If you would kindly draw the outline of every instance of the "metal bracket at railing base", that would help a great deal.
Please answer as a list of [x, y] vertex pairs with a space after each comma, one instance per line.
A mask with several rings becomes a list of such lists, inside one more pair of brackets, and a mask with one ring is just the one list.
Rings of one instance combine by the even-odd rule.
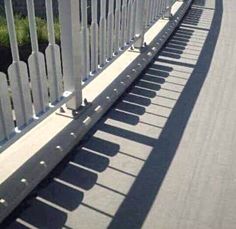
[[86, 112], [92, 105], [92, 103], [88, 102], [87, 99], [84, 99], [84, 101], [82, 105], [76, 110], [72, 110], [67, 108], [66, 105], [62, 106], [56, 113], [58, 115], [66, 117], [73, 119], [77, 119], [78, 118]]
[[173, 16], [172, 12], [171, 14], [171, 8], [173, 7], [170, 6], [168, 7], [167, 8], [163, 15], [162, 14], [162, 19], [164, 19], [171, 20]]
[[168, 12], [166, 12], [162, 17], [163, 20], [171, 20], [173, 18], [173, 14]]
[[148, 47], [145, 41], [141, 46], [139, 46], [135, 45], [135, 44], [131, 46], [130, 51], [142, 53], [146, 51]]

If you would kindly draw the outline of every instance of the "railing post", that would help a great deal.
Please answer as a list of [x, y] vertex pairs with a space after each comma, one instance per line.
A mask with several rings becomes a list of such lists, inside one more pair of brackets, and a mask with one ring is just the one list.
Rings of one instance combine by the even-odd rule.
[[166, 8], [164, 13], [163, 18], [170, 19], [172, 17], [171, 10], [173, 4], [173, 0], [166, 0]]
[[138, 38], [134, 45], [134, 48], [140, 49], [140, 50], [145, 46], [144, 42], [145, 26], [146, 10], [146, 1], [142, 0], [137, 0], [136, 18], [135, 21], [135, 36], [138, 37]]
[[59, 0], [59, 17], [61, 25], [61, 38], [62, 60], [63, 69], [64, 85], [64, 90], [68, 92], [73, 92], [74, 96], [67, 104], [67, 108], [73, 110], [78, 110], [82, 104], [82, 72], [81, 59], [80, 52], [82, 51], [79, 46], [80, 46], [80, 39], [79, 41], [80, 35], [80, 6], [78, 0]]

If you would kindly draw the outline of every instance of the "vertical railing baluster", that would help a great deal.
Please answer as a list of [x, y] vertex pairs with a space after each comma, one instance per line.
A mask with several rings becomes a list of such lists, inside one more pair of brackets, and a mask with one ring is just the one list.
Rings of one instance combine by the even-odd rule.
[[153, 24], [152, 23], [152, 12], [153, 4], [153, 0], [150, 0], [150, 2], [148, 12], [148, 17], [149, 25]]
[[157, 0], [153, 0], [153, 5], [152, 14], [152, 18], [153, 22], [155, 22], [156, 16], [155, 14], [156, 10], [156, 4]]
[[121, 21], [121, 26], [120, 47], [122, 49], [124, 48], [126, 39], [125, 38], [125, 34], [127, 31], [126, 32], [127, 18], [127, 0], [123, 0], [122, 5]]
[[120, 29], [121, 13], [121, 0], [116, 0], [115, 17], [115, 23], [114, 40], [114, 53], [117, 54], [119, 49], [119, 43], [120, 33]]
[[161, 8], [162, 0], [158, 0], [158, 11], [157, 9], [158, 18], [162, 17], [161, 16]]
[[151, 14], [152, 21], [154, 24], [155, 18], [155, 4], [156, 0], [153, 0], [153, 2]]
[[162, 0], [161, 9], [161, 13], [162, 17], [164, 17], [165, 9], [165, 0]]
[[[137, 6], [137, 1], [140, 1], [138, 0], [133, 0], [132, 8], [131, 13], [131, 30], [130, 39], [133, 40], [136, 34], [135, 35], [136, 31], [135, 31], [136, 29], [136, 25], [137, 21], [136, 23]], [[139, 12], [140, 14], [141, 17], [143, 14], [143, 12]], [[143, 17], [142, 18], [143, 20]]]
[[157, 4], [156, 2], [156, 19], [159, 19], [160, 18], [159, 14], [159, 10], [160, 6], [159, 7], [160, 1], [161, 0], [156, 0]]
[[53, 104], [57, 102], [61, 99], [63, 93], [62, 84], [62, 80], [61, 59], [61, 55], [59, 46], [56, 44], [55, 37], [54, 22], [53, 13], [53, 9], [52, 0], [45, 0], [46, 10], [47, 20], [48, 38], [49, 44], [47, 48], [46, 49], [46, 54], [47, 70], [49, 83], [50, 99], [51, 104]]
[[152, 15], [153, 19], [153, 22], [157, 21], [156, 20], [156, 12], [157, 4], [157, 0], [154, 0], [153, 7], [153, 13], [152, 11], [153, 17]]
[[61, 27], [61, 42], [62, 56], [63, 70], [64, 86], [65, 92], [73, 93], [74, 95], [73, 97], [67, 104], [68, 109], [77, 110], [82, 104], [82, 73], [81, 58], [80, 53], [81, 55], [80, 38], [80, 5], [78, 0], [59, 0], [59, 15]]
[[129, 44], [131, 40], [131, 26], [133, 26], [129, 23], [131, 23], [132, 7], [132, 0], [130, 0], [128, 1], [127, 12], [127, 31], [125, 35], [126, 35], [125, 39], [127, 44]]
[[144, 46], [144, 42], [145, 24], [145, 20], [147, 11], [145, 1], [141, 0], [137, 0], [136, 3], [135, 8], [134, 8], [136, 13], [135, 14], [135, 19], [134, 17], [135, 23], [135, 29], [134, 34], [136, 39], [137, 39], [135, 43], [134, 42], [134, 47], [139, 49], [141, 50]]
[[165, 0], [164, 3], [164, 9], [163, 7], [165, 13], [167, 5], [167, 0]]
[[150, 0], [149, 8], [148, 13], [149, 20], [149, 24], [152, 24], [152, 15], [153, 1], [155, 0]]
[[12, 5], [12, 0], [5, 0], [5, 9], [9, 34], [10, 43], [13, 61], [13, 63], [9, 66], [8, 71], [11, 86], [12, 90], [12, 95], [17, 125], [19, 129], [30, 123], [33, 117], [33, 110], [32, 106], [31, 95], [28, 78], [28, 72], [26, 64], [20, 60], [15, 28], [13, 12]]
[[129, 5], [128, 7], [130, 11], [128, 24], [129, 24], [128, 28], [129, 26], [128, 33], [129, 41], [131, 41], [133, 37], [133, 29], [135, 26], [135, 22], [133, 17], [134, 13], [133, 10], [134, 12], [134, 0], [129, 0]]
[[145, 0], [146, 4], [146, 10], [145, 23], [145, 27], [148, 28], [150, 24], [149, 17], [150, 2], [152, 0]]
[[5, 74], [0, 72], [0, 142], [1, 142], [10, 138], [10, 137], [14, 132], [14, 123], [12, 113], [10, 97], [8, 89], [7, 79]]
[[97, 23], [98, 17], [98, 4], [97, 0], [93, 0], [91, 1], [92, 7], [92, 12], [91, 10], [92, 15], [92, 19], [90, 31], [91, 31], [91, 73], [93, 74], [97, 71], [98, 65], [98, 21]]
[[29, 24], [30, 34], [31, 39], [32, 53], [28, 59], [30, 75], [33, 97], [35, 112], [36, 115], [39, 115], [47, 110], [49, 103], [48, 98], [48, 94], [46, 77], [46, 73], [45, 60], [44, 55], [40, 52], [39, 51], [38, 39], [37, 35], [36, 22], [35, 15], [34, 0], [27, 0], [27, 7]]
[[107, 59], [110, 60], [113, 56], [113, 50], [114, 36], [114, 32], [113, 34], [114, 28], [114, 0], [109, 0], [109, 9], [107, 19]]
[[81, 47], [83, 47], [83, 52], [81, 53], [83, 66], [83, 71], [84, 69], [83, 75], [83, 79], [84, 81], [88, 79], [90, 74], [90, 64], [89, 45], [89, 36], [88, 19], [87, 10], [88, 10], [87, 0], [82, 0], [81, 3], [81, 42]]
[[154, 14], [155, 22], [157, 20], [158, 16], [158, 0], [155, 0]]
[[161, 4], [162, 0], [158, 0], [158, 16], [160, 19], [161, 15], [160, 11], [161, 13], [161, 6], [162, 2]]
[[100, 14], [99, 31], [99, 64], [102, 68], [105, 65], [106, 61], [106, 39], [107, 35], [106, 20], [106, 5], [107, 1], [105, 0], [101, 0], [100, 4]]

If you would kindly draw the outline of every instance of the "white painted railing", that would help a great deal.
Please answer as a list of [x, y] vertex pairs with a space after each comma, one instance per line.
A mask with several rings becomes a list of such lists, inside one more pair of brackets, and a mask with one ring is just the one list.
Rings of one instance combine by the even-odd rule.
[[91, 0], [91, 6], [88, 6], [87, 0], [58, 0], [59, 6], [59, 17], [61, 25], [61, 48], [55, 43], [54, 21], [52, 0], [45, 0], [47, 20], [48, 36], [48, 46], [44, 54], [39, 51], [34, 4], [34, 0], [27, 0], [27, 6], [32, 52], [27, 63], [20, 60], [12, 4], [12, 0], [5, 0], [5, 9], [12, 55], [13, 63], [9, 66], [7, 75], [0, 71], [0, 152], [25, 133], [52, 112], [59, 108], [62, 104], [67, 103], [67, 107], [73, 110], [78, 109], [82, 104], [83, 99], [82, 94], [83, 88], [89, 83], [103, 70], [124, 51], [132, 46], [139, 48], [143, 47], [144, 39], [144, 35], [148, 28], [161, 17], [169, 17], [171, 7], [175, 0]]

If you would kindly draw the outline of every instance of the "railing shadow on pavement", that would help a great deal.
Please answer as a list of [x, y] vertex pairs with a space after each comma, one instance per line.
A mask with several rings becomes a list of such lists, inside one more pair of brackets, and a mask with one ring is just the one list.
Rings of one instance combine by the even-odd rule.
[[[207, 75], [212, 59], [220, 29], [222, 14], [222, 0], [216, 0], [216, 7], [212, 24], [196, 65], [177, 61], [180, 57], [193, 34], [191, 28], [183, 26], [177, 29], [173, 36], [162, 50], [162, 58], [158, 57], [130, 88], [99, 123], [93, 128], [82, 143], [52, 172], [48, 178], [43, 181], [31, 195], [15, 211], [4, 223], [0, 228], [28, 228], [14, 219], [18, 218], [31, 225], [41, 228], [60, 228], [65, 227], [65, 223], [67, 219], [67, 213], [83, 205], [84, 192], [93, 188], [97, 181], [98, 175], [109, 167], [109, 157], [115, 157], [120, 150], [119, 144], [115, 144], [112, 142], [95, 137], [94, 134], [98, 130], [138, 142], [143, 144], [152, 146], [153, 149], [140, 172], [135, 178], [135, 180], [131, 188], [115, 215], [111, 216], [112, 220], [108, 228], [141, 228], [153, 203], [154, 200], [158, 193], [170, 165], [175, 155], [178, 146], [192, 111]], [[173, 76], [171, 67], [166, 66], [166, 63], [173, 63], [173, 61], [163, 58], [169, 52], [169, 57], [177, 59], [175, 63], [181, 66], [187, 66], [194, 69], [187, 83], [170, 114], [164, 127], [158, 139], [153, 139], [140, 133], [135, 133], [106, 123], [107, 119], [115, 120], [126, 123], [130, 125], [136, 125], [140, 122], [139, 117], [145, 113], [147, 108], [151, 105], [152, 100], [160, 89], [162, 84], [167, 81], [169, 76]], [[197, 17], [191, 22], [188, 18], [188, 25], [193, 27], [197, 25], [197, 21], [201, 16], [202, 9], [197, 8], [197, 12], [195, 6], [201, 6], [204, 10], [204, 1], [199, 0], [194, 3], [192, 8], [189, 13]], [[53, 204], [59, 206], [64, 210], [54, 209]], [[106, 214], [97, 209], [92, 209], [102, 214]], [[24, 212], [30, 209], [30, 215]], [[48, 205], [47, 201], [52, 204]], [[158, 60], [158, 64], [154, 63]]]
[[[119, 145], [92, 136], [95, 131], [91, 130], [80, 145], [76, 148], [54, 169], [44, 181], [40, 183], [37, 187], [2, 224], [0, 228], [27, 228], [21, 222], [27, 222], [28, 225], [40, 228], [62, 228], [66, 222], [67, 216], [67, 212], [72, 211], [79, 207], [82, 203], [84, 195], [84, 191], [90, 190], [97, 182], [98, 173], [102, 172], [108, 167], [109, 163], [108, 157], [113, 157], [119, 152]], [[62, 211], [47, 203], [49, 203], [61, 207]], [[89, 147], [88, 151], [85, 147]], [[29, 209], [30, 214], [27, 213]], [[89, 146], [88, 143], [87, 138], [89, 141]], [[18, 217], [19, 221], [16, 220]]]
[[[170, 165], [174, 157], [184, 131], [197, 99], [207, 75], [212, 59], [219, 34], [221, 26], [223, 7], [222, 0], [215, 0], [215, 10], [210, 30], [208, 31], [208, 35], [203, 47], [200, 55], [189, 80], [186, 85], [170, 115], [166, 124], [159, 138], [156, 142], [153, 150], [146, 162], [143, 168], [132, 187], [127, 197], [120, 207], [109, 227], [110, 229], [117, 228], [127, 228], [141, 228], [152, 205], [154, 200], [158, 194], [160, 188]], [[199, 18], [204, 7], [204, 1], [195, 1], [192, 8], [189, 13], [192, 14], [192, 11]], [[191, 29], [187, 27], [181, 26], [181, 29], [177, 29], [175, 34], [192, 35]], [[177, 45], [170, 45], [180, 51], [184, 50], [186, 43], [183, 42]], [[191, 25], [193, 27], [197, 25], [195, 19]], [[201, 6], [202, 9], [197, 8], [197, 12], [193, 7], [197, 7]], [[189, 19], [187, 23], [191, 23]], [[166, 47], [169, 46], [168, 42]]]

